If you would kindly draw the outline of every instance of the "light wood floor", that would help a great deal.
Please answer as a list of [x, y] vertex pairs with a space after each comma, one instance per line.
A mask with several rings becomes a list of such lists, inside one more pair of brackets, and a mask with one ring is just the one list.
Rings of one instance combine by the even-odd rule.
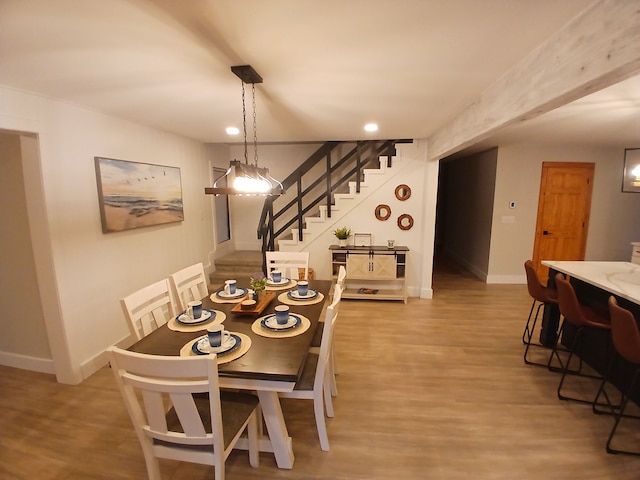
[[[360, 479], [377, 480], [408, 479], [640, 479], [640, 459], [606, 454], [604, 444], [613, 419], [592, 414], [588, 406], [558, 401], [555, 394], [558, 376], [543, 368], [523, 365], [521, 335], [530, 304], [525, 285], [487, 285], [470, 276], [439, 267], [434, 281], [435, 295], [432, 300], [411, 299], [407, 306], [397, 302], [343, 301], [336, 336], [339, 367], [339, 397], [335, 399], [335, 418], [328, 421], [331, 452], [321, 452], [317, 438], [311, 402], [283, 400], [287, 425], [294, 440], [296, 460], [293, 470], [279, 470], [270, 454], [261, 454], [259, 470], [250, 468], [246, 453], [232, 453], [227, 463], [227, 479]], [[108, 368], [104, 368], [77, 387], [57, 384], [52, 376], [0, 366], [0, 479], [38, 479], [42, 480], [133, 479], [147, 478], [142, 455]], [[163, 479], [196, 480], [213, 478], [213, 468], [162, 460]]]

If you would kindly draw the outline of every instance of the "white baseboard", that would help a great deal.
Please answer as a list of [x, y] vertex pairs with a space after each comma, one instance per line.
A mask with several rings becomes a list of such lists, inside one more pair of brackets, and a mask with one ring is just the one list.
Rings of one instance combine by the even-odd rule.
[[53, 361], [52, 359], [47, 359], [6, 352], [0, 352], [0, 364], [7, 366], [26, 370], [55, 375], [55, 371]]

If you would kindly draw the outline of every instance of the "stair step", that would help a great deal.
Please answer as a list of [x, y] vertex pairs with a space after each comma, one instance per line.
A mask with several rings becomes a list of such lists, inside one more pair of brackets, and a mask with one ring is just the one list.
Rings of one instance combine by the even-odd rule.
[[257, 272], [262, 272], [262, 253], [259, 251], [253, 251], [239, 250], [231, 253], [214, 261], [216, 270], [209, 275], [211, 284], [215, 286], [221, 284], [228, 279], [236, 279], [246, 277], [250, 277]]

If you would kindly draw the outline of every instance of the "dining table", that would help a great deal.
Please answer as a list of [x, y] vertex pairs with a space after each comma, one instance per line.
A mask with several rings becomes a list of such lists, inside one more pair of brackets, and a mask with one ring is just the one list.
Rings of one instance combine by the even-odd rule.
[[[259, 451], [273, 452], [278, 468], [291, 469], [294, 463], [293, 442], [287, 430], [278, 393], [292, 391], [301, 374], [328, 297], [332, 281], [323, 280], [309, 280], [309, 292], [317, 293], [311, 300], [297, 299], [297, 280], [284, 278], [280, 284], [268, 285], [264, 293], [274, 298], [264, 304], [264, 311], [243, 310], [241, 301], [248, 298], [249, 279], [237, 281], [238, 294], [232, 297], [221, 285], [213, 289], [213, 293], [202, 299], [204, 313], [213, 314], [210, 320], [194, 325], [182, 325], [180, 315], [132, 345], [129, 350], [141, 353], [159, 355], [200, 355], [198, 339], [206, 339], [208, 326], [221, 320], [225, 329], [235, 336], [242, 345], [238, 351], [217, 355], [220, 384], [221, 388], [255, 391], [259, 399], [267, 435], [260, 435]], [[289, 304], [291, 318], [295, 318], [300, 325], [291, 330], [274, 332], [266, 328], [264, 322], [274, 314], [276, 305]], [[248, 442], [242, 438], [237, 447], [248, 448]]]

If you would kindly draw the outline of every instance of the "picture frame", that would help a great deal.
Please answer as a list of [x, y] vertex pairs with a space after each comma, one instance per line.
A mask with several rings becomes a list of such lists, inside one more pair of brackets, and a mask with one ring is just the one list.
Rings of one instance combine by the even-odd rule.
[[622, 192], [629, 192], [640, 193], [640, 148], [625, 148], [624, 153], [624, 166], [623, 173]]
[[370, 247], [372, 244], [372, 234], [368, 233], [355, 233], [354, 236], [354, 247]]
[[176, 167], [100, 157], [94, 157], [99, 205], [103, 233], [109, 233], [183, 221], [184, 216], [180, 169]]

